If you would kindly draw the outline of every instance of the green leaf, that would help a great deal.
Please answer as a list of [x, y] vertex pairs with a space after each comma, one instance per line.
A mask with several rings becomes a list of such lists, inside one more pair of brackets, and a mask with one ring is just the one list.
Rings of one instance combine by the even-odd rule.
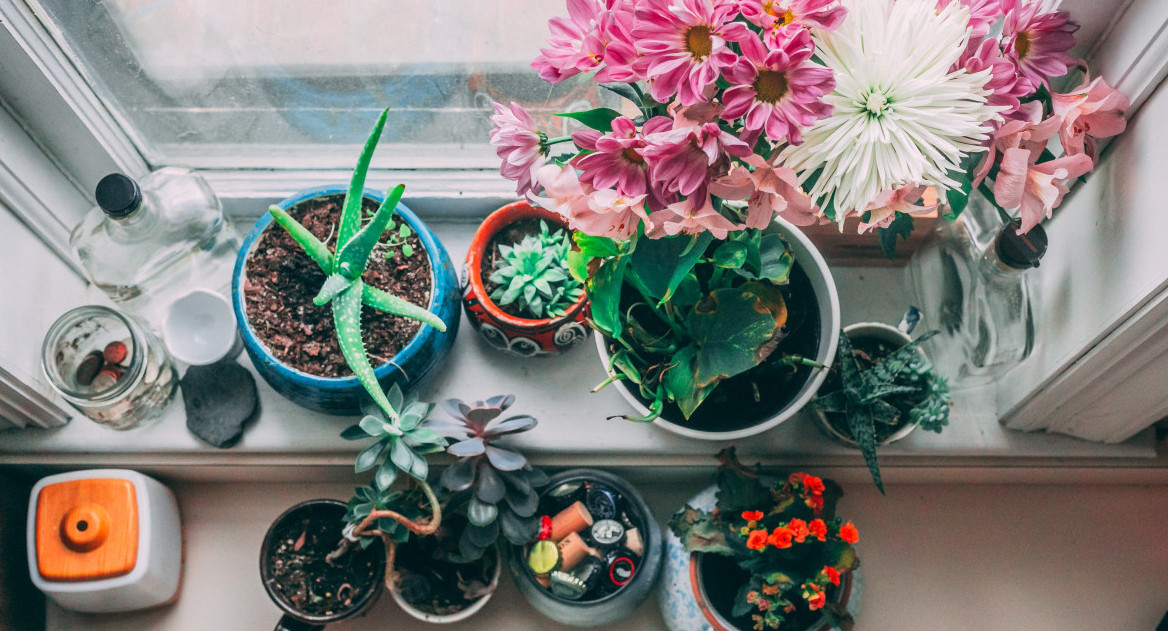
[[632, 272], [641, 282], [650, 295], [663, 303], [669, 300], [677, 288], [693, 269], [713, 240], [713, 236], [707, 231], [698, 236], [680, 235], [658, 239], [641, 239], [631, 256], [630, 268]]
[[697, 386], [704, 387], [754, 368], [761, 360], [761, 353], [776, 331], [776, 316], [769, 310], [761, 297], [744, 288], [724, 288], [713, 291], [695, 305], [687, 321], [691, 333], [700, 348], [694, 366]]
[[864, 405], [848, 405], [847, 418], [849, 431], [859, 446], [876, 487], [884, 494], [884, 490], [876, 454], [875, 435], [875, 427], [870, 406]]
[[762, 235], [759, 247], [759, 263], [760, 267], [759, 278], [768, 280], [777, 285], [786, 285], [789, 281], [789, 276], [794, 263], [793, 255], [788, 246], [781, 236], [776, 234]]
[[284, 228], [293, 239], [320, 268], [327, 273], [331, 272], [334, 257], [325, 244], [318, 239], [301, 224], [289, 215], [285, 210], [278, 206], [272, 204], [269, 208], [269, 213], [277, 224]]
[[344, 440], [357, 440], [369, 438], [371, 436], [359, 425], [352, 425], [342, 431], [341, 436]]
[[591, 314], [594, 325], [603, 333], [613, 338], [619, 338], [621, 333], [620, 310], [620, 297], [625, 269], [628, 265], [629, 257], [620, 256], [603, 262], [597, 271], [586, 283], [591, 304]]
[[695, 411], [714, 388], [699, 387], [696, 382], [694, 364], [699, 350], [696, 345], [690, 344], [673, 355], [669, 367], [663, 375], [663, 384], [666, 390], [678, 405], [686, 419], [690, 418]]
[[614, 240], [606, 237], [599, 237], [588, 235], [582, 232], [575, 232], [572, 236], [572, 238], [578, 248], [586, 257], [601, 258], [611, 257], [620, 254], [620, 248]]
[[689, 553], [698, 552], [705, 552], [719, 554], [733, 554], [733, 549], [727, 544], [725, 530], [715, 523], [709, 514], [693, 508], [687, 505], [683, 510], [673, 515], [669, 522], [669, 527], [682, 541], [685, 551]]
[[716, 471], [715, 478], [718, 489], [716, 496], [716, 507], [722, 514], [735, 515], [747, 510], [759, 510], [763, 507], [772, 505], [774, 501], [769, 488], [761, 483], [757, 475], [748, 475], [747, 470], [738, 461], [731, 451], [728, 458]]
[[414, 248], [409, 244], [407, 243], [402, 245], [402, 249], [401, 250], [403, 255], [408, 258], [413, 256], [414, 252]]
[[374, 483], [377, 488], [383, 491], [388, 489], [396, 479], [397, 473], [397, 469], [392, 461], [388, 460], [382, 463], [374, 477]]
[[482, 527], [494, 522], [498, 514], [498, 509], [496, 505], [483, 502], [477, 498], [472, 497], [467, 508], [467, 515], [470, 522], [476, 526]]
[[389, 192], [371, 221], [364, 226], [357, 234], [347, 241], [338, 241], [341, 245], [338, 256], [338, 269], [334, 270], [350, 278], [358, 278], [364, 272], [369, 256], [379, 241], [404, 192], [404, 185], [399, 184]]
[[378, 310], [395, 315], [419, 321], [433, 327], [440, 332], [445, 332], [447, 328], [445, 323], [436, 315], [425, 308], [421, 307], [373, 286], [364, 284], [361, 293], [361, 301], [366, 305]]
[[355, 472], [359, 473], [371, 469], [376, 465], [378, 460], [386, 446], [386, 441], [378, 441], [359, 452], [355, 461]]
[[348, 288], [354, 281], [339, 274], [330, 274], [321, 288], [317, 296], [313, 299], [313, 303], [317, 306], [322, 306], [332, 301], [335, 296]]
[[608, 90], [633, 102], [639, 108], [642, 104], [640, 99], [637, 93], [629, 84], [613, 82], [600, 84], [600, 87]]
[[400, 238], [404, 239], [409, 237], [413, 234], [412, 230], [408, 224], [403, 222], [397, 231]]
[[376, 378], [365, 351], [361, 334], [361, 302], [364, 283], [358, 278], [350, 287], [340, 293], [333, 299], [332, 308], [338, 343], [348, 366], [374, 400], [386, 413], [390, 419], [396, 419], [399, 413], [389, 403]]
[[749, 248], [746, 244], [739, 241], [725, 241], [715, 249], [712, 258], [713, 263], [717, 266], [728, 269], [737, 269], [742, 267], [746, 263]]
[[607, 133], [612, 131], [611, 123], [616, 118], [621, 116], [620, 112], [607, 108], [598, 108], [581, 112], [560, 113], [555, 115], [576, 120], [588, 127]]
[[945, 217], [950, 220], [956, 220], [965, 209], [972, 191], [972, 182], [976, 168], [984, 157], [984, 152], [966, 154], [959, 164], [960, 172], [950, 172], [949, 174], [960, 186], [956, 189], [946, 189], [946, 199], [951, 211]]
[[898, 212], [892, 222], [886, 227], [877, 228], [878, 236], [881, 247], [886, 257], [890, 259], [896, 258], [896, 246], [898, 237], [908, 240], [913, 230], [913, 218], [909, 215]]
[[378, 437], [387, 434], [386, 429], [386, 423], [382, 420], [374, 416], [364, 416], [359, 424], [359, 428], [368, 435], [366, 437]]
[[364, 187], [365, 180], [369, 165], [387, 119], [389, 109], [385, 108], [380, 115], [366, 141], [351, 178], [338, 224], [337, 243], [343, 245], [348, 243], [359, 230], [361, 225], [361, 209], [363, 201]]

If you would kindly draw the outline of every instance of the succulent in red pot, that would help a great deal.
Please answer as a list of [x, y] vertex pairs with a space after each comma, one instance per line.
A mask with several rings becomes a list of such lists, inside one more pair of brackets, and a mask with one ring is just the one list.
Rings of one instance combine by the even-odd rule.
[[582, 285], [568, 273], [566, 258], [571, 246], [570, 232], [565, 228], [563, 218], [545, 209], [520, 201], [500, 208], [486, 218], [474, 235], [464, 268], [463, 306], [469, 319], [491, 346], [526, 357], [561, 353], [586, 337], [587, 301]]

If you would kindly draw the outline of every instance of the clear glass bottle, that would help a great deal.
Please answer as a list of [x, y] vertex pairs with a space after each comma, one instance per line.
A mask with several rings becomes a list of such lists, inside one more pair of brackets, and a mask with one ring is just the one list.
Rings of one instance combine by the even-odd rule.
[[982, 384], [1005, 372], [1029, 356], [1035, 341], [1031, 294], [1025, 271], [1038, 265], [1047, 247], [1047, 236], [1040, 225], [1025, 235], [1016, 234], [1017, 222], [1006, 225], [988, 202], [980, 197], [970, 200], [970, 205], [958, 220], [938, 222], [937, 234], [912, 257], [909, 269], [915, 304], [923, 311], [922, 326], [925, 330], [938, 330], [939, 334], [924, 344], [939, 373], [956, 380], [955, 386]]
[[176, 371], [161, 341], [131, 317], [104, 306], [83, 306], [64, 313], [48, 330], [42, 348], [42, 368], [49, 381], [69, 403], [93, 420], [114, 429], [130, 429], [159, 416], [173, 397], [177, 383]]
[[71, 233], [71, 243], [92, 281], [123, 309], [140, 316], [157, 330], [168, 305], [180, 295], [200, 287], [229, 295], [232, 269], [241, 243], [239, 235], [224, 216], [220, 202], [202, 177], [186, 168], [166, 167], [153, 172], [138, 182], [122, 174], [111, 174], [102, 179], [96, 189], [97, 205]]

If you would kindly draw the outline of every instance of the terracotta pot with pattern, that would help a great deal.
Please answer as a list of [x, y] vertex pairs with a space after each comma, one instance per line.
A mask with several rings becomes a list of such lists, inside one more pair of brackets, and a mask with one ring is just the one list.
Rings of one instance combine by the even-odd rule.
[[565, 221], [558, 214], [519, 200], [495, 211], [484, 220], [473, 237], [463, 269], [463, 306], [468, 319], [489, 343], [496, 348], [525, 357], [559, 354], [580, 342], [587, 336], [588, 303], [585, 294], [562, 315], [554, 318], [530, 319], [508, 314], [490, 298], [483, 279], [483, 265], [489, 265], [492, 241], [497, 234], [510, 225], [529, 219], [546, 221], [550, 226], [567, 228]]

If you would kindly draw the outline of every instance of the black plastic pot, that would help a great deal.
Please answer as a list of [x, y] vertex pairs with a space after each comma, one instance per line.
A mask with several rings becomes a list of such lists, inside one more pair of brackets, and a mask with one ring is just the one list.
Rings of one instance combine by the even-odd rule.
[[541, 503], [547, 493], [565, 483], [580, 481], [598, 482], [622, 495], [636, 514], [636, 519], [644, 530], [643, 538], [644, 550], [639, 569], [630, 582], [611, 594], [595, 600], [575, 601], [556, 596], [539, 584], [525, 561], [524, 547], [512, 545], [508, 546], [508, 567], [517, 588], [537, 611], [549, 618], [563, 624], [580, 627], [601, 626], [610, 625], [630, 615], [653, 592], [661, 571], [664, 548], [660, 527], [645, 501], [633, 486], [623, 479], [602, 470], [590, 469], [574, 469], [552, 476], [541, 495]]
[[367, 556], [374, 562], [377, 569], [371, 577], [370, 582], [348, 609], [324, 616], [306, 614], [298, 610], [274, 589], [270, 581], [269, 561], [276, 538], [275, 534], [281, 530], [281, 526], [291, 520], [304, 518], [306, 514], [315, 520], [327, 520], [336, 524], [336, 540], [341, 542], [346, 506], [343, 502], [330, 499], [316, 499], [297, 504], [280, 515], [269, 528], [261, 547], [259, 563], [262, 582], [269, 597], [284, 613], [275, 627], [275, 631], [314, 631], [322, 629], [328, 624], [362, 615], [374, 604], [382, 591], [381, 587], [385, 574], [385, 555], [384, 546], [380, 539], [363, 550], [356, 546], [348, 554]]

